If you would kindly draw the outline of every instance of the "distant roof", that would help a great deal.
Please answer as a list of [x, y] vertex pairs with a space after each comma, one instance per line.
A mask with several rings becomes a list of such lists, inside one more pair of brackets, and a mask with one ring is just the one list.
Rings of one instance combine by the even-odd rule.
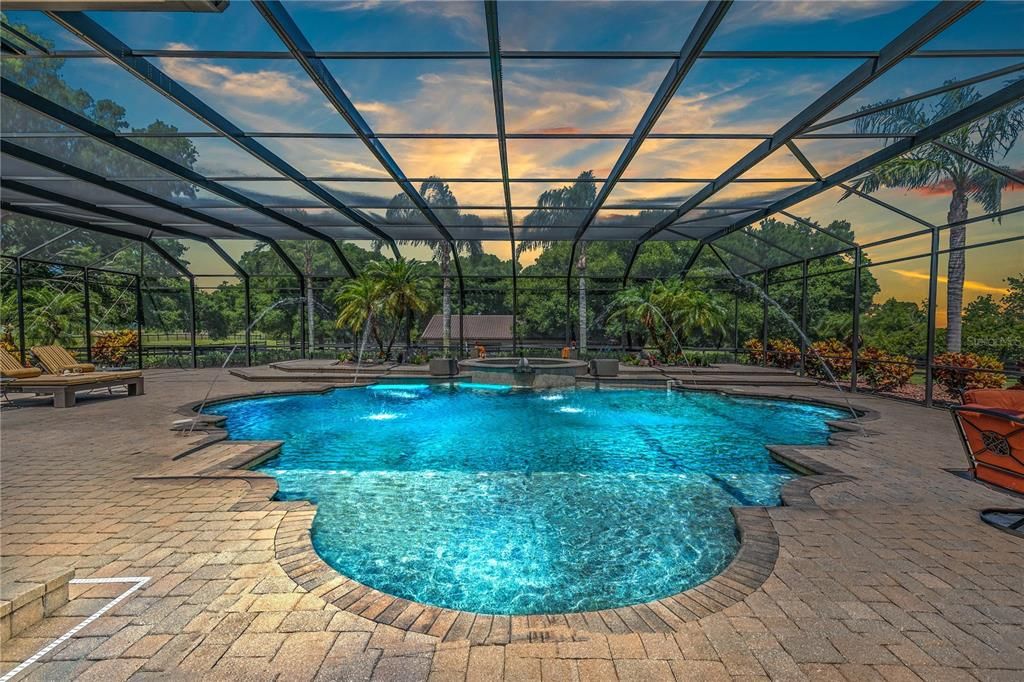
[[[463, 334], [465, 339], [470, 342], [477, 340], [512, 340], [513, 315], [467, 315], [464, 321]], [[441, 340], [443, 333], [443, 315], [434, 315], [427, 325], [422, 335], [424, 340]], [[459, 333], [460, 315], [451, 315], [451, 334], [453, 338], [458, 337]]]

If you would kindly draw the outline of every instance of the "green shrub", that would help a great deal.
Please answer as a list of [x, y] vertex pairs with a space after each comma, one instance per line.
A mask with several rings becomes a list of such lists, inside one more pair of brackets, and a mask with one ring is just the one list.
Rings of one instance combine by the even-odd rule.
[[906, 385], [914, 373], [914, 366], [906, 355], [892, 354], [878, 348], [868, 347], [858, 352], [858, 372], [868, 383], [871, 387], [877, 390], [893, 390]]
[[709, 364], [705, 354], [696, 352], [670, 353], [666, 358], [665, 365], [695, 367], [707, 367]]

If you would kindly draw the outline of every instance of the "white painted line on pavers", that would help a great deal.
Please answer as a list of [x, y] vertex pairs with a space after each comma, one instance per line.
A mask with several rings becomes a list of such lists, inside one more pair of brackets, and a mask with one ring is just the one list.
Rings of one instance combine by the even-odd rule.
[[23, 671], [97, 619], [112, 608], [136, 592], [152, 578], [149, 577], [116, 577], [112, 578], [91, 578], [71, 579], [68, 584], [102, 584], [131, 583], [130, 587], [122, 593], [103, 606], [97, 611], [62, 635], [45, 646], [23, 662], [0, 678], [0, 682], [8, 682]]

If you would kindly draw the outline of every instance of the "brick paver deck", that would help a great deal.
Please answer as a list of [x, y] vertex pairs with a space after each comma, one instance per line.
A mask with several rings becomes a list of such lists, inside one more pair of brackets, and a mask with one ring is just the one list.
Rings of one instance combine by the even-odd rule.
[[[978, 511], [990, 506], [1021, 506], [1023, 501], [947, 472], [965, 465], [947, 413], [858, 395], [853, 401], [878, 412], [878, 418], [864, 424], [869, 434], [840, 439], [831, 448], [792, 448], [781, 451], [799, 463], [823, 463], [828, 485], [804, 485], [787, 492], [787, 506], [750, 514], [778, 542], [770, 573], [733, 584], [722, 581], [693, 597], [693, 618], [679, 618], [679, 612], [636, 609], [638, 621], [535, 616], [518, 623], [366, 598], [359, 612], [337, 598], [345, 580], [305, 556], [310, 505], [267, 501], [275, 486], [260, 475], [224, 471], [239, 453], [216, 447], [178, 461], [172, 458], [205, 438], [171, 431], [177, 405], [201, 399], [215, 370], [147, 372], [147, 396], [83, 399], [70, 411], [37, 406], [2, 411], [2, 574], [4, 584], [58, 568], [75, 568], [77, 577], [151, 576], [149, 584], [23, 673], [27, 679], [191, 679], [452, 680], [696, 680], [713, 679], [912, 680], [1021, 680], [1024, 672], [1024, 542], [980, 523]], [[103, 604], [123, 586], [75, 586], [72, 601], [46, 620], [3, 645], [1, 670], [9, 669]], [[214, 395], [254, 392], [263, 386], [225, 375], [217, 382]], [[767, 387], [762, 391], [834, 399], [836, 392], [814, 387]], [[274, 383], [272, 390], [309, 387]]]

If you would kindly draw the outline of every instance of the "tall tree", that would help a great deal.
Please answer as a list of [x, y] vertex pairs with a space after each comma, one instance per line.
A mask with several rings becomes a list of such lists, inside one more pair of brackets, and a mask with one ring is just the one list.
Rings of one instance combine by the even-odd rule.
[[[537, 207], [524, 218], [523, 227], [574, 227], [579, 224], [584, 213], [596, 201], [596, 185], [592, 169], [579, 174], [573, 184], [545, 191], [538, 198]], [[587, 347], [588, 316], [587, 311], [587, 241], [581, 241], [578, 245], [575, 267], [578, 274], [578, 309], [579, 317], [578, 348], [582, 353]], [[545, 248], [551, 244], [551, 240], [534, 239], [520, 241], [517, 246], [517, 263], [519, 253], [538, 248]]]
[[[966, 157], [934, 145], [924, 145], [900, 157], [882, 164], [854, 183], [858, 190], [869, 193], [885, 188], [922, 189], [948, 189], [951, 195], [946, 223], [950, 224], [947, 282], [947, 351], [961, 351], [963, 294], [966, 264], [966, 238], [969, 200], [979, 203], [987, 214], [999, 211], [1002, 203], [1002, 190], [1012, 182], [1006, 177], [971, 161]], [[983, 96], [974, 86], [968, 86], [949, 91], [933, 102], [926, 100], [904, 104], [856, 119], [855, 132], [899, 136], [912, 134], [980, 100]], [[1018, 102], [987, 117], [964, 126], [942, 137], [941, 142], [993, 164], [1007, 156], [1024, 128], [1024, 103]]]
[[[436, 176], [432, 176], [420, 186], [420, 193], [440, 221], [447, 226], [469, 226], [482, 224], [479, 217], [472, 214], [463, 214], [459, 208], [458, 201], [448, 184]], [[450, 244], [439, 237], [435, 239], [400, 240], [400, 243], [416, 246], [427, 246], [432, 250], [434, 259], [440, 266], [442, 286], [443, 348], [446, 354], [450, 349], [452, 305], [451, 296], [451, 270], [452, 252]], [[429, 225], [423, 215], [413, 204], [408, 196], [403, 193], [394, 196], [389, 203], [386, 213], [387, 221], [392, 224]], [[483, 253], [481, 241], [473, 240], [457, 240], [456, 247], [460, 252], [476, 257]]]

